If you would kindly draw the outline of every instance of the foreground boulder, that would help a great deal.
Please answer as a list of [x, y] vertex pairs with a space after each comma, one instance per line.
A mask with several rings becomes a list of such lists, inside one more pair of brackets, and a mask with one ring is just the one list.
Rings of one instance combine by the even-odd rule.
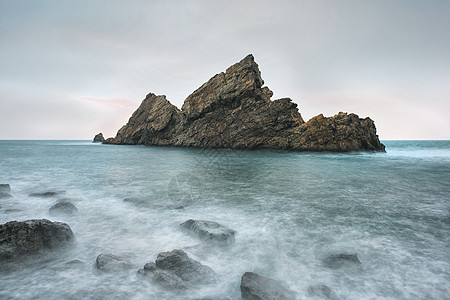
[[12, 197], [10, 193], [11, 192], [11, 188], [9, 184], [0, 184], [0, 199], [6, 198], [10, 198]]
[[60, 248], [69, 244], [74, 240], [74, 236], [72, 230], [66, 223], [54, 222], [44, 219], [40, 219], [38, 220], [29, 220], [21, 222], [13, 221], [0, 225], [0, 262], [19, 259], [28, 254], [36, 254], [48, 250], [52, 250]]
[[233, 230], [221, 225], [218, 223], [210, 221], [198, 220], [194, 220], [190, 219], [180, 224], [181, 228], [194, 234], [203, 240], [209, 242], [221, 245], [228, 245], [234, 242], [236, 232]]
[[295, 299], [294, 293], [282, 285], [281, 282], [265, 277], [259, 275], [252, 272], [246, 272], [242, 277], [240, 286], [242, 298], [250, 300], [280, 300]]
[[96, 258], [96, 262], [95, 264], [96, 268], [102, 271], [107, 272], [113, 272], [126, 270], [131, 268], [132, 266], [130, 263], [123, 258], [112, 254], [101, 254]]
[[361, 263], [358, 258], [357, 254], [340, 253], [338, 254], [332, 254], [325, 258], [323, 262], [325, 266], [331, 268], [335, 269], [340, 268], [346, 266], [357, 266], [361, 265]]
[[49, 213], [53, 215], [74, 215], [78, 214], [78, 210], [76, 206], [67, 200], [62, 200], [53, 205], [49, 210]]
[[186, 289], [199, 284], [207, 284], [215, 282], [215, 273], [210, 267], [206, 266], [195, 260], [188, 257], [188, 255], [182, 250], [175, 250], [168, 252], [163, 252], [158, 255], [155, 263], [147, 263], [144, 267], [144, 269], [139, 270], [139, 274], [150, 277], [155, 282], [164, 288], [171, 289]]
[[99, 142], [101, 143], [105, 141], [104, 137], [102, 133], [99, 133], [95, 135], [93, 140], [94, 144], [96, 142], [98, 143]]
[[332, 117], [317, 116], [305, 123], [296, 105], [289, 97], [271, 101], [272, 91], [268, 88], [263, 86], [264, 82], [261, 76], [259, 68], [251, 54], [230, 67], [226, 71], [216, 75], [186, 98], [181, 110], [174, 106], [162, 95], [148, 94], [140, 106], [132, 115], [127, 124], [118, 131], [116, 137], [107, 139], [105, 143], [118, 144], [167, 145], [189, 147], [247, 149], [265, 148], [304, 151], [334, 151], [338, 152], [355, 151], [384, 151], [384, 145], [380, 143], [374, 123], [370, 118], [363, 119], [354, 114], [340, 113]]

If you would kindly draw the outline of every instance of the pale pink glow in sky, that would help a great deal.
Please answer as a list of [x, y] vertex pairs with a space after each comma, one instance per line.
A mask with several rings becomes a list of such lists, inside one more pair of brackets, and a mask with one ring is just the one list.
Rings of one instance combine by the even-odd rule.
[[43, 0], [0, 1], [0, 139], [91, 139], [97, 132], [103, 132], [105, 137], [114, 136], [149, 92], [166, 96], [169, 101], [180, 108], [185, 98], [210, 78], [251, 53], [259, 65], [265, 83], [274, 93], [273, 99], [289, 97], [297, 104], [305, 121], [321, 113], [329, 117], [341, 111], [355, 113], [362, 117], [370, 117], [375, 121], [380, 139], [450, 139], [450, 23], [450, 1], [392, 0], [294, 0], [276, 1], [262, 0], [232, 1], [173, 0], [95, 1], [63, 1]]
[[75, 97], [75, 100], [81, 101], [85, 101], [102, 104], [115, 106], [124, 107], [135, 108], [136, 102], [131, 100], [125, 99], [106, 99], [91, 97]]

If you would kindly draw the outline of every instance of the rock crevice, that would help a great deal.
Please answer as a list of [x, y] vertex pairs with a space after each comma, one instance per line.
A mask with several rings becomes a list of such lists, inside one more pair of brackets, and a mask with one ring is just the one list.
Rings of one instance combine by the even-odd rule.
[[263, 86], [264, 82], [254, 57], [250, 54], [239, 62], [230, 67], [226, 71], [216, 75], [196, 90], [185, 100], [181, 110], [169, 102], [164, 95], [148, 94], [140, 106], [132, 115], [127, 124], [120, 129], [115, 137], [105, 140], [106, 144], [136, 144], [212, 148], [251, 149], [265, 148], [304, 151], [330, 151], [337, 152], [360, 151], [384, 151], [384, 145], [380, 143], [374, 123], [370, 118], [363, 119], [354, 114], [340, 113], [332, 117], [317, 116], [305, 123], [296, 105], [289, 97], [271, 101], [272, 91], [267, 87]]

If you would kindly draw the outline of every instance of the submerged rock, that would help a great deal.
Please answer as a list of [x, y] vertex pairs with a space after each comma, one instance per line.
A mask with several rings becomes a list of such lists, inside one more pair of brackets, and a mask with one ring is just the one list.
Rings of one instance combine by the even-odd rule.
[[154, 199], [144, 196], [131, 196], [124, 199], [123, 202], [132, 204], [138, 207], [144, 208], [161, 209], [182, 209], [185, 207], [190, 205], [191, 204], [185, 202], [175, 203], [167, 203], [163, 204], [159, 203], [154, 203]]
[[131, 196], [124, 199], [123, 198], [123, 202], [132, 204], [139, 207], [145, 207], [149, 208], [155, 205], [152, 203], [152, 199], [150, 197], [142, 196]]
[[314, 299], [322, 299], [337, 300], [339, 299], [335, 293], [327, 286], [325, 285], [320, 284], [318, 285], [312, 285], [308, 287], [308, 295]]
[[96, 134], [93, 140], [93, 142], [103, 142], [105, 141], [104, 137], [102, 133], [97, 133], [99, 134]]
[[210, 221], [198, 220], [194, 220], [190, 219], [180, 224], [181, 228], [194, 234], [198, 236], [199, 238], [208, 242], [216, 243], [220, 245], [228, 245], [234, 242], [236, 232], [233, 230], [221, 225], [218, 223]]
[[11, 191], [11, 188], [9, 184], [0, 184], [0, 193], [8, 193], [8, 195]]
[[65, 193], [65, 191], [45, 191], [43, 192], [35, 192], [30, 194], [29, 196], [34, 197], [41, 197], [45, 198], [50, 197], [54, 197]]
[[0, 184], [0, 199], [9, 198], [11, 198], [12, 197], [10, 193], [11, 193], [11, 188], [9, 184]]
[[242, 277], [240, 286], [242, 298], [250, 300], [280, 300], [295, 299], [294, 293], [290, 290], [283, 286], [281, 282], [265, 277], [259, 275], [252, 272], [246, 272]]
[[49, 210], [49, 213], [53, 215], [75, 215], [79, 212], [76, 206], [67, 200], [62, 200], [53, 205]]
[[96, 268], [102, 271], [107, 272], [113, 272], [126, 270], [131, 268], [132, 266], [130, 263], [123, 258], [112, 254], [101, 254], [96, 258], [96, 262], [95, 264]]
[[84, 265], [84, 262], [80, 260], [76, 259], [74, 260], [72, 260], [65, 263], [66, 266], [77, 266]]
[[361, 265], [361, 263], [358, 258], [357, 254], [353, 254], [342, 253], [338, 254], [334, 254], [330, 255], [324, 259], [323, 264], [327, 267], [335, 269], [340, 268], [344, 266], [359, 265], [357, 266]]
[[298, 110], [297, 105], [288, 98], [271, 101], [272, 91], [268, 88], [263, 86], [264, 82], [253, 56], [249, 55], [230, 67], [226, 71], [216, 75], [186, 98], [181, 110], [169, 102], [164, 95], [159, 96], [149, 93], [140, 106], [132, 115], [127, 123], [117, 133], [116, 137], [107, 139], [105, 143], [118, 144], [167, 145], [189, 147], [245, 149], [267, 148], [274, 149], [285, 149], [301, 151], [384, 151], [384, 145], [380, 143], [374, 123], [370, 118], [361, 119], [355, 114], [340, 113], [332, 117], [317, 116], [305, 123]]
[[215, 282], [215, 274], [212, 269], [191, 258], [182, 250], [174, 250], [169, 252], [163, 252], [158, 255], [155, 263], [147, 263], [144, 267], [144, 269], [139, 270], [139, 274], [150, 276], [154, 282], [165, 288], [172, 289], [185, 289], [200, 284], [207, 284]]
[[13, 221], [0, 225], [0, 262], [5, 261], [9, 261], [21, 259], [25, 255], [39, 253], [43, 251], [57, 249], [70, 244], [74, 239], [73, 232], [67, 224], [58, 222], [54, 222], [44, 219], [38, 220], [29, 220], [21, 222]]

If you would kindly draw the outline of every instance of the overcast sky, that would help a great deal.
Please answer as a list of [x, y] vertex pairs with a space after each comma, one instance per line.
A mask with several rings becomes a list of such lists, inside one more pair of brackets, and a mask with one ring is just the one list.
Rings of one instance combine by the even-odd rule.
[[273, 99], [290, 97], [298, 106], [305, 121], [321, 113], [329, 117], [341, 111], [357, 113], [360, 117], [370, 117], [375, 121], [380, 139], [450, 139], [450, 1], [393, 0], [368, 0], [218, 1], [204, 0], [174, 1], [113, 1], [59, 1], [26, 1], [0, 0], [0, 139], [92, 139], [95, 133], [103, 132], [105, 137], [114, 136], [149, 92], [166, 95], [170, 102], [180, 107], [187, 96], [211, 77], [251, 53], [259, 65], [265, 83], [274, 93]]

